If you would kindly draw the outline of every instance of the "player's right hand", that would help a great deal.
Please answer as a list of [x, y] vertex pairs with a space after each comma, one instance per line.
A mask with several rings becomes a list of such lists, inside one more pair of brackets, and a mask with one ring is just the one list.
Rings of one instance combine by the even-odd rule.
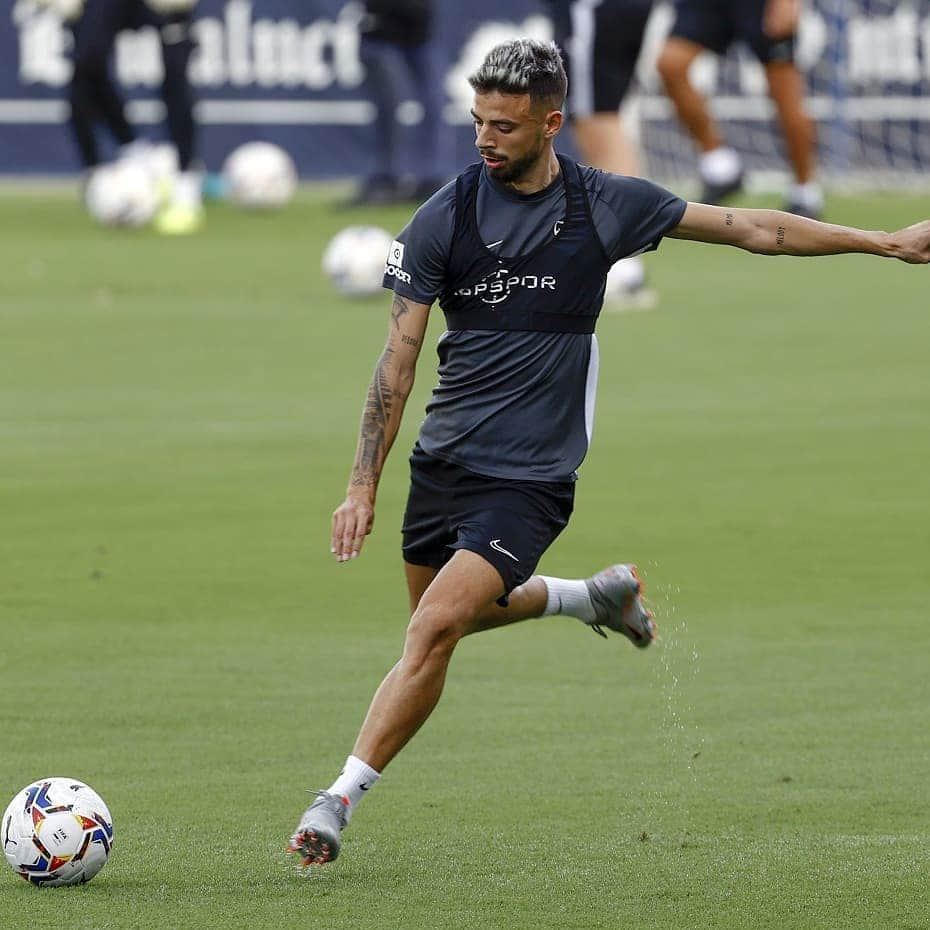
[[331, 552], [338, 562], [344, 562], [356, 557], [360, 554], [365, 538], [372, 530], [374, 519], [374, 510], [373, 503], [367, 494], [356, 494], [350, 493], [345, 500], [333, 513], [331, 535]]

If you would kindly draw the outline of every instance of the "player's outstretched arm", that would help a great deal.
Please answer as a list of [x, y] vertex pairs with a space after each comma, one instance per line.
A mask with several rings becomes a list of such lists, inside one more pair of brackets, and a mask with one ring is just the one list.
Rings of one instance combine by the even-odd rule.
[[405, 404], [414, 383], [416, 365], [428, 322], [429, 306], [394, 295], [386, 343], [373, 373], [362, 415], [356, 454], [345, 499], [332, 515], [331, 550], [338, 562], [344, 562], [360, 553], [365, 538], [372, 530], [377, 487], [385, 461], [400, 425]]
[[679, 225], [667, 235], [673, 238], [732, 245], [757, 254], [774, 255], [817, 256], [850, 253], [862, 253], [894, 258], [913, 264], [930, 263], [930, 221], [924, 221], [893, 233], [865, 230], [823, 223], [780, 211], [718, 207], [689, 202]]

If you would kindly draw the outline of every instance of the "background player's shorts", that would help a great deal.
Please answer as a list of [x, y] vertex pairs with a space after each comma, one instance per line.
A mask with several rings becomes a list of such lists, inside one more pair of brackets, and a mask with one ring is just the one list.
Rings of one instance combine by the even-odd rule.
[[604, 112], [616, 112], [627, 93], [633, 78], [653, 0], [604, 0], [595, 6], [586, 0], [576, 0], [570, 4], [559, 3], [554, 10], [555, 40], [562, 51], [568, 78], [568, 109], [571, 116], [582, 117]]
[[478, 553], [495, 567], [503, 579], [505, 595], [531, 577], [542, 555], [568, 523], [573, 508], [574, 484], [511, 480], [481, 476], [452, 463], [429, 455], [416, 444], [411, 457], [411, 487], [403, 524], [403, 554], [406, 562], [440, 569], [459, 548]]
[[763, 28], [763, 14], [766, 0], [675, 0], [676, 17], [670, 36], [687, 39], [722, 56], [734, 41], [743, 40], [762, 63], [790, 62], [794, 60], [795, 36], [775, 40], [766, 35]]

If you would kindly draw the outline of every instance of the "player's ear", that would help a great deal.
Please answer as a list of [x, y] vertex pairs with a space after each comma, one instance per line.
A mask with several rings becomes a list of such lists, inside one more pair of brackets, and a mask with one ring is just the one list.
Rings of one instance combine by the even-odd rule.
[[564, 118], [561, 110], [553, 110], [546, 114], [545, 121], [545, 137], [550, 139], [555, 137], [561, 129], [563, 124]]

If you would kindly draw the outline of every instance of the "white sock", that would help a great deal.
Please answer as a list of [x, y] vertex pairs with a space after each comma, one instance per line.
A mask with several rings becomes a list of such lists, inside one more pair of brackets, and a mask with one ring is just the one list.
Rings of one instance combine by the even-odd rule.
[[179, 172], [174, 179], [174, 186], [172, 196], [173, 202], [177, 205], [194, 210], [201, 208], [201, 192], [202, 178], [200, 173], [195, 171]]
[[735, 180], [742, 171], [742, 161], [738, 152], [729, 146], [721, 146], [701, 155], [699, 161], [699, 168], [702, 179], [707, 183], [716, 184], [727, 184]]
[[572, 580], [540, 576], [546, 586], [548, 594], [546, 607], [542, 615], [561, 615], [574, 617], [589, 622], [595, 619], [595, 611], [584, 580]]
[[789, 193], [789, 199], [791, 202], [801, 204], [809, 209], [819, 211], [823, 209], [824, 203], [823, 191], [820, 184], [814, 181], [810, 181], [803, 184], [794, 183]]
[[381, 774], [353, 755], [349, 755], [345, 763], [343, 769], [336, 781], [327, 789], [328, 793], [348, 800], [347, 811], [347, 816], [351, 816], [355, 805], [360, 801], [379, 778]]

